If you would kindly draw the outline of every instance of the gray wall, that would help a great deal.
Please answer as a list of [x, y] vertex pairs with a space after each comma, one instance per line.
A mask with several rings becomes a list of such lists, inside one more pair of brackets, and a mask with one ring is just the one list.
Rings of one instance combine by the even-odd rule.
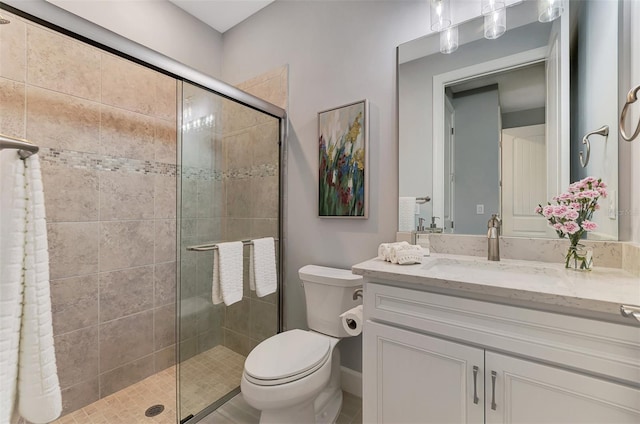
[[545, 124], [545, 106], [540, 108], [538, 108], [506, 113], [502, 113], [502, 127], [503, 129], [542, 124]]
[[[455, 112], [455, 198], [454, 227], [457, 234], [485, 234], [487, 222], [492, 213], [499, 213], [499, 144], [500, 132], [499, 109], [499, 95], [496, 87], [490, 90], [475, 90], [465, 95], [456, 94], [452, 102]], [[484, 205], [484, 214], [476, 214], [476, 207], [479, 203]]]
[[[590, 176], [603, 179], [610, 187], [610, 191], [618, 189], [618, 110], [610, 105], [618, 104], [617, 82], [618, 68], [618, 9], [609, 2], [580, 2], [580, 9], [570, 11], [579, 14], [577, 33], [577, 44], [571, 53], [574, 57], [572, 65], [576, 65], [575, 80], [570, 81], [573, 94], [572, 112], [575, 112], [571, 134], [571, 182]], [[598, 225], [597, 233], [607, 236], [618, 234], [618, 220], [608, 218], [609, 200], [600, 200], [601, 210], [593, 215], [593, 219]], [[590, 137], [591, 147], [589, 164], [584, 169], [577, 160], [579, 152], [583, 150], [582, 137], [588, 132], [599, 128], [603, 125], [609, 125], [609, 135], [606, 140], [600, 136]]]
[[[626, 156], [627, 160], [622, 160], [620, 171], [621, 175], [629, 175], [627, 181], [631, 181], [629, 191], [631, 194], [628, 205], [628, 209], [629, 213], [625, 216], [625, 222], [630, 223], [631, 227], [627, 234], [621, 231], [621, 239], [626, 240], [628, 239], [640, 244], [640, 167], [636, 165], [640, 162], [640, 140], [636, 140], [632, 143], [623, 144], [627, 148], [631, 147], [628, 155], [626, 149], [621, 156]], [[630, 37], [631, 42], [630, 67], [630, 79], [634, 85], [640, 83], [640, 30], [635, 23], [640, 22], [640, 3], [636, 2], [632, 2], [630, 16], [632, 17], [634, 24], [631, 28], [632, 35]], [[640, 119], [640, 113], [636, 107], [635, 113], [632, 112], [629, 116], [629, 121], [636, 124]]]
[[[224, 34], [223, 79], [234, 84], [278, 66], [289, 63], [290, 123], [287, 160], [288, 174], [287, 180], [285, 306], [287, 328], [306, 327], [304, 294], [296, 271], [307, 263], [346, 268], [375, 256], [378, 243], [394, 240], [397, 227], [397, 171], [395, 49], [397, 45], [427, 32], [428, 6], [426, 2], [403, 1], [349, 2], [306, 2], [278, 1]], [[369, 219], [320, 219], [317, 215], [318, 166], [317, 133], [317, 112], [364, 98], [370, 101], [370, 139], [369, 160], [370, 206]], [[343, 365], [356, 370], [361, 370], [361, 337], [342, 341]]]
[[222, 58], [222, 34], [200, 21], [168, 1], [64, 0], [46, 0], [68, 11], [138, 43], [168, 56], [213, 77], [220, 77]]

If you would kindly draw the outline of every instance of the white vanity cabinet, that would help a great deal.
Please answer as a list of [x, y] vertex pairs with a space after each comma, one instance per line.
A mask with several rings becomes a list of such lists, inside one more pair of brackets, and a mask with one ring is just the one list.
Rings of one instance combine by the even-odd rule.
[[474, 300], [369, 282], [365, 279], [363, 349], [363, 423], [640, 423], [640, 328], [636, 327]]
[[484, 350], [374, 322], [366, 321], [364, 329], [364, 351], [363, 377], [364, 423], [478, 423], [484, 423], [484, 400], [480, 396], [484, 390]]

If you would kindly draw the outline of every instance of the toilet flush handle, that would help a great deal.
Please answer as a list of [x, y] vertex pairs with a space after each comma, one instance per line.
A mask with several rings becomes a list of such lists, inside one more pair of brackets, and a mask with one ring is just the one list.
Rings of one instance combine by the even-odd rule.
[[354, 301], [358, 299], [359, 298], [363, 298], [363, 289], [361, 288], [354, 290], [353, 295], [352, 297]]

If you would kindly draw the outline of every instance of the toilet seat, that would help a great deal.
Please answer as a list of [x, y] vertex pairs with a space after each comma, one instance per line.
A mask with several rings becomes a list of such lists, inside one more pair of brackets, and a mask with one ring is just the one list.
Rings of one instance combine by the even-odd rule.
[[251, 383], [262, 386], [273, 386], [287, 383], [301, 379], [315, 372], [327, 362], [331, 356], [332, 342], [325, 336], [311, 332], [295, 329], [278, 334], [262, 342], [252, 350], [245, 362], [244, 371], [245, 378]]

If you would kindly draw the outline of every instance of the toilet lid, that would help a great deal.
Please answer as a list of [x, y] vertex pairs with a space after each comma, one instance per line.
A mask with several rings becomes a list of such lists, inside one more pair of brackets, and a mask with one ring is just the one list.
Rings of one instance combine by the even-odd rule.
[[245, 374], [253, 381], [257, 380], [262, 381], [264, 385], [280, 384], [295, 380], [312, 372], [324, 364], [331, 353], [331, 343], [327, 338], [310, 332], [296, 329], [277, 334], [262, 342], [252, 350], [245, 362], [244, 369]]

